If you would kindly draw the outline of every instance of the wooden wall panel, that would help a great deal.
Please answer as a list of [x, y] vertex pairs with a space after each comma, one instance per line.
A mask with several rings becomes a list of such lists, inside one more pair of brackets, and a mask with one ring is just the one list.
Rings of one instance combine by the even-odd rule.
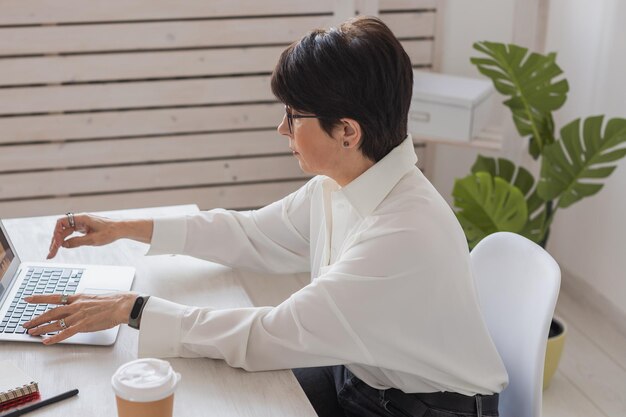
[[[335, 0], [300, 1], [288, 0], [210, 0], [179, 0], [174, 2], [170, 0], [94, 0], [87, 2], [83, 0], [3, 0], [0, 18], [0, 25], [19, 25], [55, 23], [80, 23], [122, 21], [131, 21], [212, 18], [300, 14], [316, 14], [331, 13], [336, 9]], [[437, 0], [379, 0], [380, 11], [399, 10], [412, 10], [435, 9], [437, 5]]]
[[[261, 206], [277, 199], [303, 184], [307, 177], [288, 151], [286, 140], [275, 131], [284, 113], [284, 107], [274, 99], [269, 88], [269, 77], [281, 50], [312, 28], [328, 26], [346, 18], [338, 15], [343, 3], [331, 0], [313, 2], [286, 0], [244, 1], [164, 0], [4, 0], [0, 6], [0, 217], [4, 217], [188, 203], [197, 203], [203, 208], [218, 206], [244, 208]], [[415, 67], [430, 69], [434, 60], [436, 0], [379, 0], [380, 16], [401, 40]]]
[[284, 105], [277, 104], [257, 104], [247, 105], [167, 109], [102, 112], [74, 114], [54, 114], [37, 116], [11, 117], [0, 118], [0, 143], [16, 143], [121, 137], [137, 137], [149, 135], [225, 131], [230, 130], [268, 129], [276, 127], [284, 113]]
[[379, 0], [379, 8], [381, 12], [396, 11], [400, 10], [405, 11], [409, 10], [413, 11], [418, 10], [435, 10], [437, 7], [437, 0]]
[[52, 214], [68, 213], [68, 211], [83, 212], [175, 205], [188, 203], [197, 205], [202, 209], [209, 209], [217, 207], [225, 207], [235, 209], [242, 209], [253, 208], [266, 205], [283, 197], [296, 190], [307, 182], [304, 180], [250, 184], [228, 185], [212, 187], [194, 187], [178, 189], [143, 191], [138, 192], [86, 195], [11, 201], [0, 201], [0, 213], [14, 217], [24, 217], [37, 216], [43, 213]]
[[247, 76], [204, 79], [106, 84], [88, 84], [82, 85], [15, 88], [0, 90], [0, 115], [5, 115], [120, 109], [166, 107], [250, 102], [269, 101], [276, 100], [271, 92], [269, 76]]
[[[271, 73], [284, 46], [277, 47], [259, 47], [135, 53], [123, 53], [16, 58], [4, 61], [0, 66], [0, 87], [7, 86], [80, 83], [106, 81], [147, 80], [179, 77], [200, 77], [248, 74]], [[410, 40], [401, 42], [415, 65], [430, 65], [432, 61], [432, 40]]]
[[412, 40], [410, 41], [402, 41], [403, 48], [404, 48], [409, 56], [414, 67], [429, 67], [432, 65], [433, 55], [433, 40]]
[[[284, 44], [285, 46], [298, 39], [308, 30], [318, 27], [326, 27], [332, 24], [332, 17], [323, 16], [299, 17], [261, 18], [247, 19], [245, 25], [230, 19], [218, 20], [179, 22], [159, 22], [62, 26], [16, 27], [0, 28], [0, 56], [13, 56], [58, 53], [87, 53], [121, 51], [134, 51], [162, 49], [221, 47], [226, 46], [244, 46], [268, 44]], [[433, 12], [421, 13], [392, 13], [382, 16], [384, 20], [398, 38], [432, 37], [435, 21]], [[263, 42], [259, 38], [259, 33], [263, 33]]]
[[7, 86], [39, 84], [83, 83], [87, 82], [147, 79], [159, 79], [177, 77], [201, 77], [238, 74], [271, 73], [284, 47], [279, 47], [262, 47], [169, 51], [136, 53], [124, 53], [35, 57], [10, 59], [0, 64], [0, 86]]
[[77, 0], [3, 0], [0, 18], [0, 25], [16, 25], [58, 23], [89, 23], [98, 22], [162, 20], [260, 16], [269, 15], [318, 14], [332, 14], [335, 0], [298, 1], [290, 0], [209, 0], [93, 0], [89, 1]]
[[58, 26], [14, 27], [0, 28], [0, 55], [29, 55], [53, 53], [88, 53], [118, 51], [129, 51], [236, 46], [278, 44], [287, 45], [301, 37], [308, 29], [320, 26], [329, 26], [332, 21], [332, 16], [298, 16], [289, 18], [279, 17], [246, 19], [244, 23], [238, 19], [160, 22], [151, 22]]
[[91, 141], [69, 141], [10, 146], [3, 146], [2, 151], [3, 162], [0, 168], [0, 173], [97, 166], [104, 166], [204, 159], [219, 159], [287, 153], [288, 139], [278, 134], [275, 129], [265, 130], [172, 136], [145, 137], [129, 139], [118, 139]]
[[432, 38], [435, 27], [435, 12], [428, 12], [416, 13], [408, 12], [406, 13], [399, 13], [381, 14], [381, 18], [390, 28], [399, 39]]
[[71, 169], [37, 172], [0, 174], [0, 194], [7, 200], [22, 198], [75, 194], [99, 193], [162, 188], [209, 185], [243, 182], [265, 181], [277, 179], [292, 179], [309, 177], [300, 170], [297, 160], [291, 155], [282, 156], [236, 159], [221, 161], [180, 162], [113, 167], [80, 169]]

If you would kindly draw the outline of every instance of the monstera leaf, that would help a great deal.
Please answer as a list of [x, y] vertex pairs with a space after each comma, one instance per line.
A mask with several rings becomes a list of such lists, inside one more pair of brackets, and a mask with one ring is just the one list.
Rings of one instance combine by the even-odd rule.
[[509, 160], [502, 158], [495, 159], [478, 155], [477, 159], [471, 169], [472, 173], [489, 172], [492, 176], [501, 178], [518, 188], [525, 198], [526, 202], [528, 217], [523, 229], [518, 233], [537, 243], [541, 242], [545, 235], [547, 227], [546, 222], [546, 211], [544, 207], [544, 202], [538, 195], [535, 185], [535, 180], [531, 173], [523, 167], [516, 167], [514, 163]]
[[465, 178], [456, 180], [452, 194], [454, 198], [454, 205], [460, 209], [456, 214], [465, 232], [470, 248], [472, 248], [487, 235], [499, 231], [520, 232], [525, 226], [528, 215], [527, 206], [523, 193], [515, 186], [500, 177], [494, 177], [488, 172], [478, 172], [469, 175]]
[[553, 79], [563, 73], [555, 61], [556, 55], [552, 53], [547, 55], [532, 53], [528, 54], [528, 49], [515, 45], [490, 42], [479, 42], [474, 44], [474, 48], [488, 56], [487, 58], [475, 57], [470, 60], [484, 76], [491, 78], [497, 91], [506, 96], [511, 97], [503, 103], [511, 109], [515, 125], [520, 135], [530, 138], [529, 151], [536, 160], [544, 147], [554, 141], [554, 124], [551, 112], [561, 107], [565, 101], [569, 88], [567, 80], [563, 79], [557, 81]]
[[558, 207], [565, 208], [585, 197], [596, 194], [604, 185], [597, 180], [608, 177], [617, 167], [611, 163], [620, 159], [626, 155], [626, 148], [619, 146], [626, 143], [626, 119], [618, 118], [609, 120], [602, 135], [603, 116], [594, 116], [586, 119], [584, 123], [581, 138], [580, 119], [576, 119], [561, 129], [561, 140], [550, 145], [544, 151], [541, 170], [541, 177], [538, 187], [538, 192], [541, 198], [545, 200], [559, 199]]

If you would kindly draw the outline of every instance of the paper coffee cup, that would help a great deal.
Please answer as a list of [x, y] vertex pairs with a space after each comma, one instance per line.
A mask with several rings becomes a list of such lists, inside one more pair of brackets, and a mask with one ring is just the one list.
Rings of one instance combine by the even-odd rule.
[[181, 378], [180, 373], [175, 373], [168, 361], [150, 358], [146, 358], [129, 362], [120, 366], [112, 377], [111, 382], [116, 398], [119, 417], [171, 417], [173, 412], [174, 392]]

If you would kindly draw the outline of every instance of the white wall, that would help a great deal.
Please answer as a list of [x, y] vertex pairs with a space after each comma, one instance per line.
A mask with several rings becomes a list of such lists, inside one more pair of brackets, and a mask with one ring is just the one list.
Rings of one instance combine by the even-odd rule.
[[[626, 24], [626, 2], [619, 0], [551, 0], [546, 44], [547, 50], [558, 52], [558, 61], [571, 85], [567, 104], [555, 115], [558, 127], [578, 117], [603, 114], [609, 117], [626, 117]], [[605, 183], [605, 187], [595, 196], [588, 198], [557, 214], [550, 239], [548, 248], [564, 270], [587, 283], [626, 315], [626, 160], [622, 159], [614, 173]]]
[[[470, 56], [477, 56], [478, 52], [472, 48], [472, 44], [477, 41], [488, 40], [508, 43], [512, 41], [513, 32], [514, 0], [446, 0], [443, 9], [444, 15], [443, 20], [440, 70], [444, 73], [479, 78], [483, 77], [469, 61]], [[431, 180], [443, 196], [451, 203], [451, 193], [455, 178], [460, 178], [466, 176], [478, 152], [463, 147], [443, 145], [437, 145], [434, 154], [434, 162], [427, 164], [433, 167], [430, 173]], [[494, 102], [494, 120], [502, 119], [503, 110], [498, 97]], [[506, 119], [505, 123], [513, 123]], [[485, 151], [480, 153], [488, 155]]]
[[[547, 30], [546, 51], [557, 51], [559, 65], [563, 68], [571, 86], [567, 104], [555, 114], [558, 129], [576, 117], [600, 114], [615, 117], [626, 117], [626, 24], [626, 0], [551, 0]], [[622, 160], [599, 194], [558, 212], [551, 233], [548, 249], [564, 270], [564, 280], [572, 275], [590, 286], [619, 311], [626, 313], [626, 160]], [[479, 40], [510, 42], [514, 41], [515, 0], [447, 0], [445, 9], [441, 69], [445, 73], [481, 77], [469, 61], [469, 57], [475, 55], [471, 48], [473, 42]], [[431, 180], [449, 202], [454, 179], [467, 175], [477, 152], [459, 147], [437, 145]], [[506, 110], [502, 119], [505, 136], [505, 145], [502, 154], [518, 163], [528, 164], [529, 158], [514, 149], [520, 140], [510, 122], [510, 113]]]

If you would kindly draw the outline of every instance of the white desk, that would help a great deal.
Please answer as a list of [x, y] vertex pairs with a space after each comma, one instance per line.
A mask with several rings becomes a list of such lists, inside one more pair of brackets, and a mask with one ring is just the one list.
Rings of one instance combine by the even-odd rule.
[[[44, 398], [77, 387], [80, 391], [79, 396], [44, 408], [28, 415], [33, 416], [116, 416], [116, 407], [109, 379], [119, 365], [137, 358], [137, 331], [124, 325], [121, 329], [116, 343], [109, 347], [64, 345], [48, 346], [32, 343], [0, 342], [0, 357], [12, 361], [38, 382]], [[291, 371], [282, 371], [251, 373], [232, 368], [222, 361], [206, 359], [178, 359], [168, 359], [176, 371], [182, 373], [182, 380], [175, 397], [174, 415], [179, 417], [208, 416], [232, 416], [310, 417], [317, 416]], [[257, 281], [272, 278], [246, 272], [236, 271], [226, 267], [182, 256], [143, 257], [148, 245], [122, 239], [109, 246], [97, 248], [61, 249], [54, 261], [87, 263], [132, 265], [138, 268], [132, 290], [155, 295], [188, 305], [223, 307], [249, 306], [253, 303], [241, 284], [245, 280]], [[44, 260], [47, 253], [54, 224], [58, 216], [5, 220], [5, 226], [21, 259], [31, 261]], [[117, 211], [103, 214], [117, 218], [149, 217], [198, 211], [194, 205], [164, 208]]]

